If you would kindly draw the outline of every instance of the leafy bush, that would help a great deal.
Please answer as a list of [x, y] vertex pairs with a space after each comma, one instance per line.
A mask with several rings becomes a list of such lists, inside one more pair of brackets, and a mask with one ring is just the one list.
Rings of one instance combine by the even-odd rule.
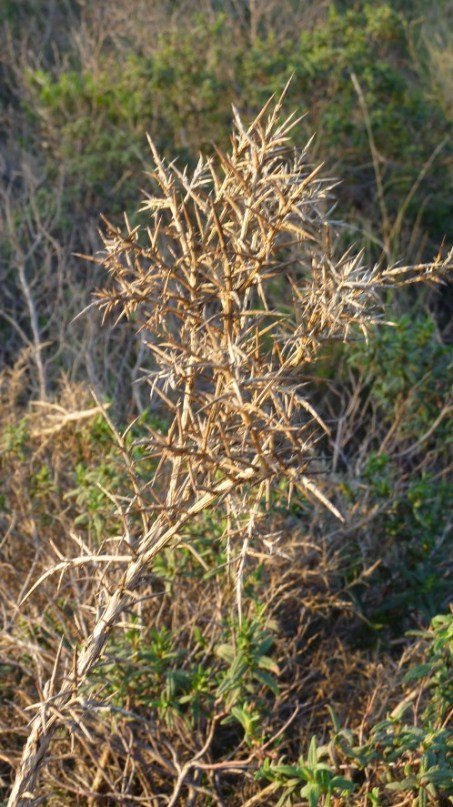
[[[365, 741], [357, 732], [342, 728], [335, 714], [331, 712], [335, 730], [328, 745], [317, 747], [316, 737], [311, 739], [307, 758], [301, 757], [295, 765], [265, 761], [256, 778], [274, 782], [281, 793], [278, 805], [293, 804], [301, 796], [310, 807], [331, 804], [332, 795], [336, 795], [342, 805], [351, 803], [350, 798], [360, 799], [364, 789], [370, 804], [376, 805], [394, 804], [392, 794], [405, 797], [412, 796], [411, 804], [421, 807], [443, 803], [442, 799], [452, 795], [453, 733], [444, 725], [451, 702], [451, 671], [453, 652], [453, 614], [435, 616], [428, 631], [421, 634], [426, 643], [423, 661], [410, 667], [403, 680], [408, 683], [421, 682], [416, 691], [409, 694], [385, 719], [369, 727]], [[348, 779], [340, 773], [346, 766], [349, 772]], [[413, 717], [413, 721], [408, 721], [410, 711]]]
[[[370, 404], [374, 407], [382, 428], [396, 424], [396, 436], [402, 446], [418, 439], [429, 430], [448, 400], [449, 390], [453, 381], [453, 367], [450, 347], [442, 343], [434, 317], [406, 314], [392, 321], [392, 327], [377, 331], [369, 341], [347, 351], [347, 361], [350, 368], [359, 375], [364, 385], [370, 391]], [[447, 444], [451, 427], [446, 416], [439, 424], [433, 436], [438, 445]]]
[[[420, 619], [425, 623], [447, 606], [450, 583], [446, 547], [449, 540], [449, 479], [445, 471], [451, 438], [451, 349], [443, 341], [435, 320], [414, 307], [414, 316], [395, 314], [390, 328], [376, 330], [366, 342], [337, 347], [327, 352], [316, 375], [323, 390], [325, 384], [335, 391], [335, 405], [326, 394], [324, 417], [340, 416], [341, 425], [332, 438], [336, 452], [337, 481], [343, 497], [354, 510], [362, 527], [351, 526], [343, 554], [347, 583], [355, 604], [375, 628], [375, 640], [382, 641], [416, 625]], [[372, 574], [372, 585], [353, 582], [367, 561], [371, 566], [378, 557], [380, 561]], [[363, 625], [356, 637], [357, 641], [370, 642], [373, 634]]]
[[[95, 69], [80, 68], [60, 71], [29, 70], [26, 75], [27, 106], [52, 161], [62, 164], [75, 181], [68, 184], [69, 199], [91, 205], [120, 207], [130, 203], [132, 191], [144, 166], [141, 156], [146, 131], [166, 153], [179, 153], [185, 160], [193, 159], [197, 149], [210, 150], [213, 139], [222, 144], [232, 101], [249, 111], [257, 111], [271, 91], [278, 91], [294, 72], [291, 100], [308, 113], [306, 129], [319, 131], [319, 147], [329, 164], [350, 177], [342, 192], [345, 203], [360, 208], [378, 231], [381, 225], [375, 214], [375, 182], [370, 160], [370, 146], [364, 119], [350, 75], [356, 72], [362, 87], [376, 144], [382, 160], [389, 215], [394, 218], [423, 166], [449, 129], [443, 112], [418, 78], [404, 20], [389, 4], [364, 4], [361, 9], [341, 12], [332, 5], [326, 19], [319, 21], [311, 31], [301, 31], [297, 40], [277, 44], [271, 31], [250, 44], [224, 12], [211, 19], [201, 14], [193, 17], [182, 33], [178, 28], [158, 36], [150, 53], [124, 52], [119, 57], [102, 56]], [[439, 241], [448, 230], [448, 161], [444, 150], [406, 210], [410, 228], [415, 224], [423, 197], [435, 193], [436, 203], [423, 213], [432, 238]]]

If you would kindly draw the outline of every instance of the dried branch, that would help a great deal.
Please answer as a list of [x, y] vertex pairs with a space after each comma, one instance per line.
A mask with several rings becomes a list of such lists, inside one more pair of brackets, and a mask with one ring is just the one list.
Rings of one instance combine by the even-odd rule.
[[[80, 702], [79, 690], [101, 658], [106, 642], [145, 577], [154, 558], [167, 546], [182, 540], [184, 528], [199, 513], [214, 506], [229, 509], [235, 500], [246, 511], [255, 490], [262, 495], [273, 484], [286, 478], [289, 488], [321, 502], [340, 518], [340, 513], [325, 495], [311, 470], [318, 440], [328, 429], [304, 395], [305, 368], [312, 363], [328, 339], [346, 340], [380, 318], [379, 287], [429, 277], [436, 280], [447, 268], [444, 260], [428, 267], [383, 271], [364, 267], [363, 256], [347, 253], [335, 260], [325, 236], [327, 223], [324, 212], [331, 187], [310, 164], [307, 149], [294, 154], [289, 135], [296, 122], [293, 115], [281, 122], [281, 100], [268, 103], [247, 129], [235, 111], [235, 131], [230, 154], [218, 153], [218, 161], [201, 159], [192, 175], [164, 163], [150, 141], [155, 167], [153, 178], [159, 193], [147, 199], [142, 208], [149, 218], [147, 231], [127, 225], [125, 235], [108, 223], [101, 262], [113, 278], [113, 287], [98, 294], [104, 317], [134, 317], [155, 365], [148, 378], [152, 395], [162, 398], [172, 419], [166, 436], [150, 427], [146, 455], [159, 462], [150, 487], [154, 504], [149, 504], [146, 523], [150, 525], [136, 542], [126, 569], [109, 594], [99, 591], [99, 613], [93, 630], [79, 653], [74, 672], [65, 676], [56, 692], [56, 671], [32, 724], [8, 806], [31, 804], [40, 767], [47, 757], [50, 741], [64, 714]], [[271, 292], [274, 283], [280, 284], [280, 307]], [[174, 791], [173, 804], [186, 773], [184, 768]], [[66, 568], [66, 558], [57, 568]]]

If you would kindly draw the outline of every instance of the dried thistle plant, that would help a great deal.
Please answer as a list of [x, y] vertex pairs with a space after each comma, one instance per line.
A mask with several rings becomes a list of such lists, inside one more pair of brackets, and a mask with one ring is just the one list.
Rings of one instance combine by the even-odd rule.
[[[314, 360], [327, 340], [348, 338], [356, 331], [364, 332], [380, 316], [379, 287], [428, 278], [440, 279], [450, 259], [415, 268], [366, 269], [361, 255], [346, 254], [336, 260], [331, 253], [326, 211], [332, 187], [308, 161], [308, 148], [296, 154], [291, 147], [290, 132], [299, 122], [293, 115], [281, 122], [281, 100], [269, 102], [247, 129], [236, 114], [230, 154], [218, 153], [216, 159], [200, 160], [193, 174], [163, 163], [151, 142], [158, 193], [145, 202], [142, 209], [150, 214], [148, 230], [127, 227], [125, 235], [108, 224], [101, 261], [113, 278], [112, 288], [98, 295], [105, 315], [133, 316], [142, 330], [155, 367], [149, 375], [152, 396], [160, 396], [171, 422], [166, 436], [150, 428], [146, 455], [156, 457], [157, 469], [145, 489], [126, 453], [124, 435], [117, 435], [134, 481], [135, 504], [141, 513], [142, 533], [130, 546], [130, 556], [116, 558], [127, 567], [109, 592], [107, 573], [100, 583], [98, 612], [93, 631], [75, 658], [72, 671], [61, 675], [62, 657], [55, 659], [55, 669], [32, 724], [8, 806], [32, 804], [34, 787], [54, 733], [72, 707], [84, 705], [79, 689], [102, 656], [104, 645], [125, 608], [130, 605], [153, 559], [162, 549], [178, 540], [186, 524], [206, 508], [222, 507], [230, 514], [243, 513], [244, 535], [251, 539], [258, 509], [273, 483], [286, 479], [290, 493], [295, 487], [341, 516], [310, 473], [317, 441], [328, 428], [304, 394], [304, 367]], [[278, 278], [285, 304], [279, 311], [270, 291]]]

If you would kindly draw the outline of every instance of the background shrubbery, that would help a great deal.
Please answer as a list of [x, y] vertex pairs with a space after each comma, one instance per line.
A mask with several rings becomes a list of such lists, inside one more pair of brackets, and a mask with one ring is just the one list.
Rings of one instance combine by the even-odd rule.
[[[28, 707], [40, 699], [39, 682], [50, 674], [60, 638], [69, 646], [82, 640], [95, 608], [88, 570], [69, 569], [59, 588], [53, 576], [18, 611], [16, 601], [50, 564], [113, 539], [121, 532], [117, 501], [129, 495], [131, 482], [108, 424], [87, 390], [92, 386], [119, 427], [138, 417], [128, 436], [130, 450], [139, 456], [147, 427], [167, 428], [140, 378], [147, 360], [141, 336], [127, 323], [102, 327], [93, 307], [73, 321], [107, 279], [79, 256], [99, 250], [99, 212], [119, 223], [123, 209], [137, 223], [137, 188], [149, 186], [146, 132], [166, 156], [194, 165], [198, 154], [227, 144], [233, 102], [248, 118], [293, 75], [286, 104], [307, 114], [293, 135], [299, 146], [315, 130], [314, 157], [325, 162], [325, 175], [338, 176], [335, 242], [364, 246], [367, 260], [429, 261], [451, 235], [451, 2], [326, 3], [247, 2], [122, 3], [39, 0], [3, 1], [0, 18], [5, 43], [0, 58], [0, 283], [1, 417], [0, 432], [0, 557], [2, 584], [0, 785], [4, 799], [27, 731]], [[151, 570], [145, 597], [108, 645], [105, 664], [97, 669], [85, 695], [93, 700], [83, 730], [72, 717], [72, 745], [64, 730], [41, 786], [49, 804], [164, 804], [176, 786], [180, 761], [196, 759], [179, 797], [181, 804], [448, 804], [451, 791], [448, 756], [452, 627], [449, 613], [449, 449], [451, 438], [451, 331], [447, 289], [387, 293], [394, 326], [374, 332], [367, 342], [330, 347], [311, 371], [313, 401], [333, 432], [322, 446], [324, 485], [347, 519], [343, 527], [299, 495], [288, 508], [285, 486], [272, 499], [270, 522], [278, 542], [250, 550], [244, 572], [242, 625], [236, 614], [236, 587], [221, 518], [200, 516], [181, 548], [165, 550]], [[212, 720], [215, 732], [208, 760], [196, 758]], [[75, 600], [86, 602], [85, 622], [73, 622]], [[153, 465], [140, 458], [144, 475], [153, 473]]]

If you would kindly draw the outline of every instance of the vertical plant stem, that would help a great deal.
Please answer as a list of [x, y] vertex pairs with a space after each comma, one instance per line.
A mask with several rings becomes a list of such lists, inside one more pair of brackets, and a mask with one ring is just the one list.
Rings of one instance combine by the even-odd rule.
[[22, 263], [18, 267], [20, 282], [27, 305], [29, 314], [33, 338], [34, 352], [34, 358], [38, 374], [40, 396], [41, 400], [47, 400], [47, 387], [44, 367], [42, 360], [42, 345], [39, 330], [37, 313], [25, 273], [25, 269]]

